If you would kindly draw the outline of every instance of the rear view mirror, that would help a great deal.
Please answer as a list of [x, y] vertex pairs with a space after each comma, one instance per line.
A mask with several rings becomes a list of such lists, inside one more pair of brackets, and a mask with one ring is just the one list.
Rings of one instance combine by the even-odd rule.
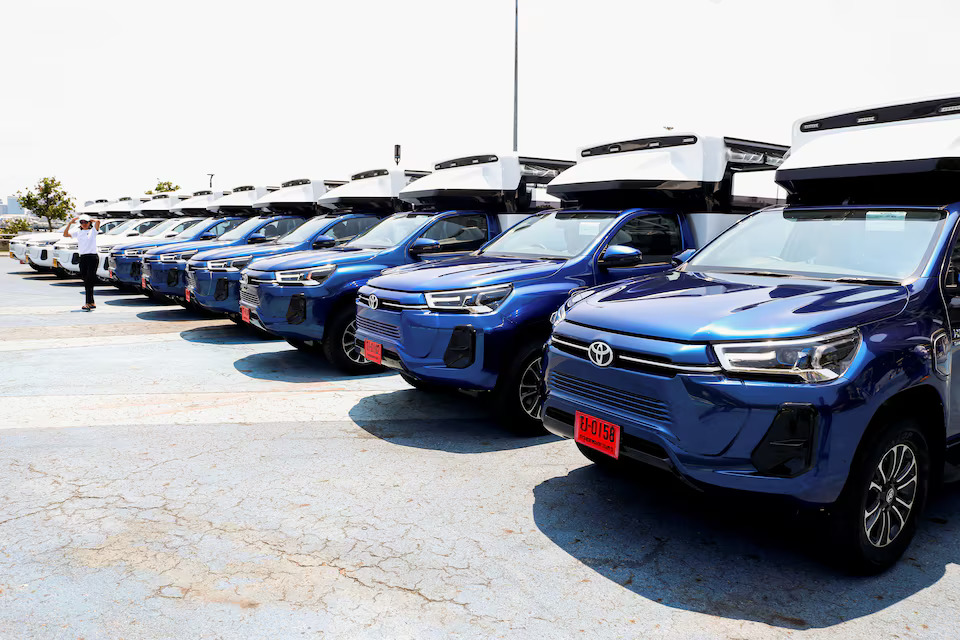
[[312, 244], [312, 249], [323, 249], [335, 246], [337, 241], [331, 236], [326, 235], [322, 235], [315, 238]]
[[676, 254], [671, 258], [671, 262], [673, 266], [678, 266], [684, 263], [692, 257], [696, 253], [696, 249], [688, 249]]
[[250, 244], [257, 244], [267, 242], [268, 238], [262, 233], [254, 233], [249, 236], [247, 242]]
[[440, 243], [436, 240], [424, 238], [417, 238], [411, 246], [409, 251], [411, 255], [415, 256], [424, 254], [437, 253], [441, 251]]
[[636, 266], [642, 263], [642, 253], [635, 248], [623, 245], [610, 245], [604, 252], [598, 261], [598, 266], [605, 268], [619, 268]]

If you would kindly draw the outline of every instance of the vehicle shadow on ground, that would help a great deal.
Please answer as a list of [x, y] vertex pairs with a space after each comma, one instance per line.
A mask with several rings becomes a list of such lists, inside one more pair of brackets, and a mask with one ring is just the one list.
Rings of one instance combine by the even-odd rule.
[[137, 297], [120, 299], [107, 301], [107, 304], [114, 306], [125, 307], [145, 307], [168, 306], [175, 304], [170, 302], [153, 300], [149, 298], [137, 296]]
[[[899, 564], [883, 575], [871, 577], [848, 576], [827, 563], [821, 552], [830, 547], [822, 533], [823, 519], [790, 511], [788, 507], [744, 495], [700, 494], [666, 474], [655, 470], [610, 476], [591, 464], [546, 481], [535, 488], [533, 514], [538, 528], [562, 549], [603, 576], [645, 598], [670, 607], [732, 619], [754, 621], [786, 629], [824, 628], [880, 611], [928, 587], [944, 576], [946, 564], [960, 561], [960, 486], [952, 485], [932, 500], [915, 540]], [[926, 621], [918, 619], [915, 629]]]
[[140, 319], [149, 321], [166, 322], [182, 322], [187, 321], [210, 320], [215, 319], [208, 315], [181, 307], [179, 305], [166, 308], [139, 312], [135, 315]]
[[470, 454], [519, 449], [544, 444], [558, 440], [555, 436], [520, 437], [510, 432], [495, 420], [482, 401], [457, 392], [426, 392], [412, 389], [363, 396], [350, 410], [349, 414], [354, 423], [369, 434], [397, 445], [456, 453]]
[[183, 331], [180, 336], [187, 341], [205, 344], [258, 344], [278, 340], [278, 338], [262, 335], [235, 325], [231, 323], [205, 327], [200, 327]]
[[[285, 350], [252, 354], [236, 361], [234, 365], [239, 372], [249, 377], [262, 380], [297, 383], [313, 383], [329, 381], [377, 378], [392, 374], [380, 372], [364, 376], [356, 376], [344, 374], [326, 361], [321, 355], [302, 352], [291, 347]], [[238, 327], [234, 332], [240, 336], [248, 335]], [[255, 337], [248, 342], [264, 342]]]
[[30, 280], [52, 282], [61, 280], [56, 275], [52, 274], [39, 274], [32, 272], [23, 272], [28, 274], [32, 273], [34, 275], [26, 275], [22, 278], [25, 280]]

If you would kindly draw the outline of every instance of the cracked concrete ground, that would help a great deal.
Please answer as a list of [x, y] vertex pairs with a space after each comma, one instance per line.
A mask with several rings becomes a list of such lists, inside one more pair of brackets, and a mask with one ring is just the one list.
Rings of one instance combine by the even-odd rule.
[[0, 484], [0, 638], [607, 638], [956, 638], [960, 632], [960, 490], [953, 486], [935, 499], [905, 560], [883, 576], [865, 579], [843, 576], [818, 560], [819, 540], [808, 522], [764, 503], [701, 497], [653, 471], [612, 478], [589, 466], [570, 443], [549, 437], [519, 440], [502, 431], [483, 412], [482, 403], [456, 395], [431, 396], [412, 390], [394, 374], [349, 379], [278, 341], [265, 341], [228, 323], [103, 288], [95, 313], [80, 313], [80, 288], [0, 258]]

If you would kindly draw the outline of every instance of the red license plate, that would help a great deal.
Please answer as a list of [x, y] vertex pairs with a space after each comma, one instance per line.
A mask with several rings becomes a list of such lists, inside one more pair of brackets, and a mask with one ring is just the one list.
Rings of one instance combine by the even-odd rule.
[[599, 451], [615, 458], [619, 457], [620, 434], [621, 430], [620, 426], [577, 411], [575, 415], [575, 441], [583, 445]]
[[365, 359], [376, 364], [381, 364], [382, 360], [382, 345], [378, 343], [368, 340], [364, 340], [364, 355]]
[[241, 317], [242, 321], [249, 323], [251, 322], [250, 317], [250, 309], [246, 307], [241, 307]]
[[146, 277], [142, 276], [141, 279], [141, 286], [144, 288], [148, 287], [147, 286], [147, 281]]
[[25, 260], [20, 260], [20, 264], [27, 264], [27, 261]]
[[185, 289], [185, 293], [186, 301], [189, 302], [190, 302], [190, 298], [191, 296], [190, 291], [189, 289]]

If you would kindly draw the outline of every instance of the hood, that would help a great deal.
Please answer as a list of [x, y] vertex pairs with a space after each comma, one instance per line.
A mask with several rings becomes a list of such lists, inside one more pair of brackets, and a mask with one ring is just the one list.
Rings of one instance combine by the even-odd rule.
[[706, 274], [673, 271], [624, 282], [597, 293], [576, 305], [566, 313], [566, 320], [581, 324], [633, 334], [680, 341], [700, 342], [802, 337], [846, 329], [893, 316], [903, 309], [909, 297], [907, 287], [848, 284], [798, 278], [781, 278], [710, 273]]
[[208, 240], [198, 241], [185, 241], [173, 243], [153, 249], [147, 252], [146, 255], [155, 255], [173, 252], [190, 251], [195, 249], [199, 251], [221, 247], [232, 246], [232, 241]]
[[563, 265], [564, 261], [550, 261], [530, 259], [504, 258], [480, 256], [464, 256], [440, 261], [420, 263], [408, 266], [389, 274], [379, 276], [376, 280], [375, 286], [392, 290], [415, 292], [462, 289], [523, 281], [551, 276]]
[[278, 271], [302, 269], [328, 264], [348, 264], [369, 261], [383, 252], [379, 250], [355, 249], [328, 249], [313, 251], [302, 251], [258, 260], [249, 266], [259, 271]]
[[232, 259], [244, 256], [250, 256], [254, 257], [269, 256], [280, 253], [289, 253], [297, 250], [301, 248], [303, 244], [280, 244], [269, 242], [268, 243], [249, 245], [249, 244], [216, 248], [197, 254], [191, 259], [198, 262], [202, 261], [215, 260]]
[[[131, 249], [150, 248], [181, 243], [183, 241], [172, 238], [150, 238], [137, 241], [137, 240], [131, 242], [119, 243], [111, 245], [114, 249], [123, 248], [124, 250]], [[102, 248], [108, 245], [100, 245]]]
[[49, 232], [29, 234], [29, 237], [16, 237], [13, 239], [25, 242], [40, 241], [45, 241], [57, 238], [64, 238], [62, 230], [61, 232]]

